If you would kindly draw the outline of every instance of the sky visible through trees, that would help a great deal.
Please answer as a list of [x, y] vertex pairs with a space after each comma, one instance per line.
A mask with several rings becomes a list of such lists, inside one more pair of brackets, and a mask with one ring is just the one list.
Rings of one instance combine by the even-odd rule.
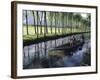
[[90, 31], [91, 21], [91, 15], [88, 13], [84, 13], [68, 12], [61, 12], [45, 11], [35, 11], [27, 10], [23, 10], [23, 22], [24, 36], [27, 35], [37, 35], [37, 37], [42, 34], [44, 34], [44, 36], [53, 34], [57, 35], [62, 34], [72, 33], [75, 32], [83, 32]]

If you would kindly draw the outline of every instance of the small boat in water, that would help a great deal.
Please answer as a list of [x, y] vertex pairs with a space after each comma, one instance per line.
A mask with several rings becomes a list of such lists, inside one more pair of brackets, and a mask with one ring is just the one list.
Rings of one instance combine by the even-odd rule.
[[[57, 55], [58, 51], [62, 53], [60, 54], [66, 55], [71, 55], [71, 53], [72, 53], [77, 50], [77, 49], [82, 47], [84, 43], [84, 41], [74, 41], [70, 43], [69, 43], [56, 47], [52, 50], [50, 51], [52, 53], [53, 52], [52, 56], [53, 55], [57, 54], [55, 55]], [[52, 55], [50, 53], [48, 54]], [[54, 52], [55, 52], [55, 53], [54, 54]], [[63, 54], [63, 53], [64, 53], [65, 54]], [[58, 53], [58, 55], [59, 55], [59, 54]]]
[[49, 59], [50, 59], [50, 67], [67, 67], [80, 66], [87, 66], [91, 65], [91, 63], [90, 58], [91, 60], [90, 55], [90, 50], [89, 52], [90, 48], [88, 43], [84, 43], [82, 47], [80, 49], [80, 45], [79, 48], [74, 51], [76, 52], [71, 52], [74, 54], [70, 56], [64, 54], [67, 54], [60, 50], [57, 50], [51, 51]]
[[85, 43], [83, 42], [76, 42], [78, 43], [73, 43], [71, 46], [70, 43], [57, 47], [56, 46], [55, 50], [59, 49], [57, 50], [64, 50], [66, 52], [70, 52], [71, 51], [72, 52], [78, 48], [79, 47], [83, 47], [81, 46]]

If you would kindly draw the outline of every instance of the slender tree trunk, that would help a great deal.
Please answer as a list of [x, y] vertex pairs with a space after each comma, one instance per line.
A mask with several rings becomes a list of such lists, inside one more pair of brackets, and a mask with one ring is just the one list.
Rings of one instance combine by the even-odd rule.
[[46, 14], [46, 10], [45, 12], [45, 29], [46, 35], [48, 33], [47, 26], [47, 21], [46, 16], [47, 18]]
[[66, 13], [64, 13], [64, 35], [66, 32]]
[[44, 10], [44, 38], [46, 35], [46, 12]]
[[41, 12], [42, 16], [41, 14], [41, 20], [40, 25], [41, 23], [41, 28], [40, 33], [43, 34], [42, 29], [42, 22], [43, 18], [42, 20], [43, 16], [43, 12]]
[[58, 20], [57, 21], [58, 18], [57, 14], [58, 14], [56, 11], [56, 34], [57, 36], [58, 28], [58, 22], [57, 24]]
[[72, 17], [71, 26], [71, 34], [73, 30], [73, 15], [72, 13]]
[[38, 11], [36, 11], [37, 19], [37, 25], [36, 23], [37, 27], [37, 39], [39, 37], [38, 33], [39, 35], [38, 26]]
[[34, 27], [35, 33], [36, 35], [36, 26], [35, 21], [36, 23], [34, 11], [32, 11], [33, 15], [34, 23]]
[[62, 17], [61, 14], [63, 13], [60, 13], [60, 32], [62, 35]]
[[63, 34], [64, 22], [64, 13], [62, 13], [62, 34]]
[[40, 34], [42, 34], [42, 20], [43, 16], [42, 11], [40, 16], [38, 11], [38, 24], [39, 26], [38, 27], [40, 31]]
[[26, 27], [27, 35], [29, 35], [28, 28], [28, 18], [27, 9], [26, 12]]
[[50, 12], [50, 21], [51, 33], [52, 35], [52, 12]]
[[58, 14], [59, 19], [58, 20], [59, 29], [58, 27], [58, 33], [60, 33], [60, 14]]
[[68, 30], [67, 31], [68, 27], [67, 29], [68, 25], [68, 13], [66, 13], [66, 34]]
[[55, 36], [56, 34], [56, 26], [57, 28], [56, 19], [56, 11], [55, 14]]

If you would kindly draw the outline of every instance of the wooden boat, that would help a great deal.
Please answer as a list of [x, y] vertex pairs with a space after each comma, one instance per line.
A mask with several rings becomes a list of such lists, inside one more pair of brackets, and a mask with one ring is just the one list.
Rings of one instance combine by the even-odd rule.
[[77, 49], [82, 47], [84, 43], [84, 41], [77, 41], [71, 44], [69, 43], [56, 47], [51, 51], [50, 50], [51, 54], [53, 51], [53, 55], [56, 54], [56, 56], [58, 52], [58, 56], [59, 55], [58, 51], [63, 53], [60, 54], [65, 55], [72, 55], [70, 54], [75, 53], [73, 52], [77, 50]]

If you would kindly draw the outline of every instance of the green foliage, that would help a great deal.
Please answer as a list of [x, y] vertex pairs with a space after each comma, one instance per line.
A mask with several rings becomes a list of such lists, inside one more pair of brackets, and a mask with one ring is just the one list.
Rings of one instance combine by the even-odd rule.
[[46, 36], [49, 36], [60, 35], [76, 32], [83, 32], [90, 31], [91, 21], [91, 15], [87, 13], [84, 13], [87, 16], [85, 17], [82, 16], [83, 13], [65, 12], [57, 12], [41, 11], [26, 11], [28, 10], [24, 11], [23, 15], [24, 19], [27, 22], [23, 23], [23, 36], [24, 40], [27, 40], [34, 39]]

